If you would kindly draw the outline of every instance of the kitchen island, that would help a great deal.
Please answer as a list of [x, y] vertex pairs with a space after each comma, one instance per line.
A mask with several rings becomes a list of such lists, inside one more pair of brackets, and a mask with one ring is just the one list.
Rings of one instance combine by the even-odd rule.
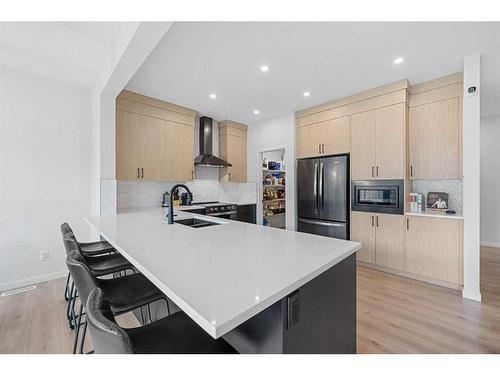
[[173, 302], [214, 338], [223, 337], [241, 353], [354, 353], [356, 349], [356, 292], [355, 253], [360, 247], [359, 243], [204, 216], [178, 210], [174, 221], [194, 219], [209, 221], [216, 225], [195, 228], [177, 223], [168, 225], [164, 209], [155, 208], [121, 213], [115, 215], [90, 217], [85, 220], [93, 227]]

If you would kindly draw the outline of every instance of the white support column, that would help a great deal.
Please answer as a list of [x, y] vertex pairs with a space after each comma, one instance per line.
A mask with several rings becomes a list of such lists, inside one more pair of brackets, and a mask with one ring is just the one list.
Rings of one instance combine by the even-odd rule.
[[[464, 58], [464, 86], [463, 109], [463, 199], [464, 225], [464, 284], [463, 297], [477, 301], [481, 301], [480, 284], [480, 91], [480, 54]], [[472, 93], [472, 87], [477, 89]]]

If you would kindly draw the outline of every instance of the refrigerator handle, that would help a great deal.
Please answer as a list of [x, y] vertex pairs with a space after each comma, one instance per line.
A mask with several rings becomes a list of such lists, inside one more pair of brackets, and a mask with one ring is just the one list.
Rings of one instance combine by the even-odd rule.
[[321, 212], [323, 212], [324, 206], [324, 164], [322, 163], [320, 163], [320, 174], [319, 179], [320, 177], [319, 184], [319, 200], [321, 203], [320, 213]]
[[314, 171], [315, 169], [314, 176], [314, 198], [315, 210], [315, 214], [318, 214], [318, 204], [317, 189], [317, 185], [318, 175], [317, 177], [318, 171], [318, 165], [316, 162], [314, 165]]

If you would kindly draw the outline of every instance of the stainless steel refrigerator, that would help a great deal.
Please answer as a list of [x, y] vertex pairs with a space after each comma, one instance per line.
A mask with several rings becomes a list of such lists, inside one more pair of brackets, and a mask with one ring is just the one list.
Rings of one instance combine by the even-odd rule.
[[349, 239], [349, 225], [348, 221], [349, 213], [349, 157], [345, 155], [298, 160], [297, 173], [298, 217], [298, 231], [343, 239]]

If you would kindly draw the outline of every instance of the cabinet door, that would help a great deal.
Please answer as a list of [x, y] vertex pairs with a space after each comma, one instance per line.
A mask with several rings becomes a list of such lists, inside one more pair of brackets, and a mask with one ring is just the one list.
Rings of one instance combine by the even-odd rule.
[[351, 174], [352, 180], [364, 180], [376, 178], [374, 173], [376, 156], [375, 146], [376, 124], [376, 110], [359, 113], [351, 116]]
[[377, 214], [375, 219], [376, 233], [376, 264], [382, 266], [391, 268], [403, 271], [404, 269], [404, 215]]
[[227, 168], [228, 177], [228, 181], [233, 182], [247, 182], [247, 139], [243, 137], [231, 135], [229, 134], [227, 137], [227, 161], [233, 165]]
[[194, 174], [194, 127], [173, 122], [165, 121], [165, 137], [166, 141], [165, 152], [165, 179], [169, 181], [184, 182], [192, 179]]
[[299, 127], [296, 129], [297, 135], [297, 157], [300, 158], [313, 157], [321, 155], [321, 124], [313, 124], [305, 126]]
[[139, 115], [134, 113], [118, 110], [116, 112], [116, 175], [118, 180], [134, 180], [140, 178], [140, 132]]
[[362, 248], [357, 252], [357, 259], [365, 262], [374, 263], [376, 259], [375, 246], [375, 240], [376, 236], [375, 231], [375, 214], [362, 212], [351, 212], [351, 240], [363, 243], [362, 244]]
[[140, 138], [141, 142], [140, 147], [140, 155], [141, 179], [148, 180], [162, 180], [164, 176], [165, 150], [165, 129], [164, 120], [152, 117], [141, 115], [139, 115], [140, 129]]
[[407, 228], [405, 231], [405, 271], [438, 280], [460, 285], [462, 272], [462, 223], [460, 220], [452, 219], [421, 217], [406, 216]]
[[458, 98], [453, 98], [410, 108], [409, 134], [410, 152], [410, 179], [434, 179], [459, 178], [460, 173], [459, 116], [460, 107]]
[[404, 179], [405, 173], [405, 130], [406, 106], [404, 102], [398, 104], [382, 108], [376, 110], [376, 166], [375, 177], [382, 179]]
[[318, 144], [319, 143], [324, 144], [324, 151], [322, 148], [322, 154], [329, 155], [347, 153], [350, 151], [350, 144], [349, 129], [350, 117], [344, 117], [327, 121], [320, 123]]

